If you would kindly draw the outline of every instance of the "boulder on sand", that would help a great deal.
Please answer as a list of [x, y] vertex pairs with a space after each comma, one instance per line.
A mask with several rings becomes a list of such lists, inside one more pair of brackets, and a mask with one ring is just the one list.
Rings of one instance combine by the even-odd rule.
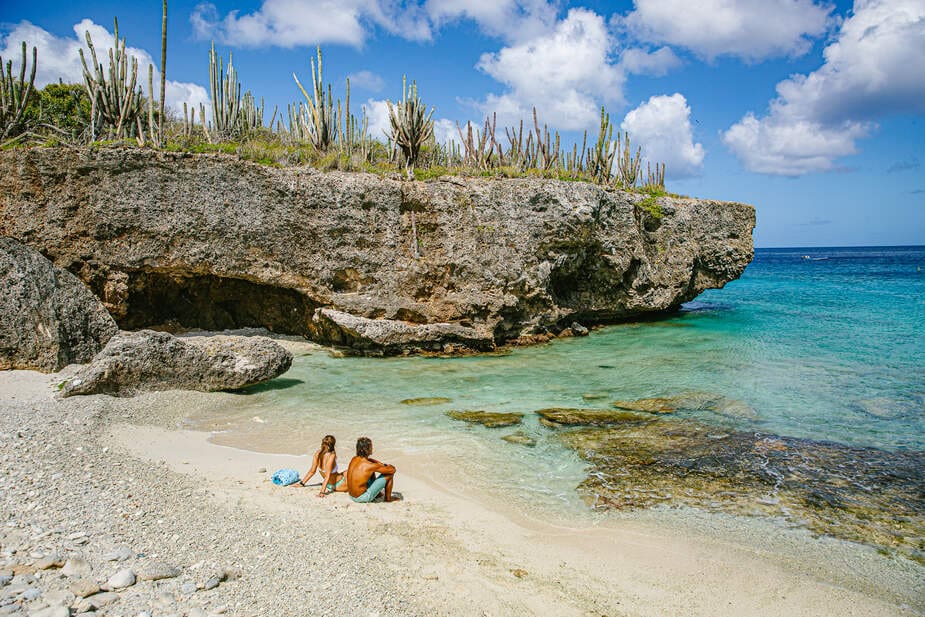
[[289, 369], [292, 361], [292, 354], [275, 342], [264, 337], [222, 336], [179, 338], [166, 333], [143, 330], [138, 332], [123, 332], [112, 338], [106, 346], [91, 363], [79, 370], [63, 387], [62, 396], [103, 393], [118, 396], [131, 396], [143, 391], [154, 390], [185, 389], [204, 391], [237, 390], [275, 378]]
[[85, 363], [91, 360], [118, 330], [116, 323], [100, 302], [80, 280], [69, 272], [54, 265], [39, 252], [9, 237], [0, 237], [0, 351], [0, 369], [24, 369], [54, 372], [71, 363]]

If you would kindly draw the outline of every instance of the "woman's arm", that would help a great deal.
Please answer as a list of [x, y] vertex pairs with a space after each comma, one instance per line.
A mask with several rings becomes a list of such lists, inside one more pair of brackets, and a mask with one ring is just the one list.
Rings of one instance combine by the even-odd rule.
[[314, 475], [319, 466], [320, 450], [314, 454], [311, 468], [302, 478], [299, 483], [303, 487], [309, 479]]

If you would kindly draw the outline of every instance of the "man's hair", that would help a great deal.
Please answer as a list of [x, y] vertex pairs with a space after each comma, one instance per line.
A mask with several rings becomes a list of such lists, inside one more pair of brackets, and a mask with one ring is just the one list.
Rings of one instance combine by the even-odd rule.
[[372, 449], [372, 443], [370, 439], [366, 437], [362, 437], [357, 440], [356, 451], [356, 456], [364, 458], [368, 458], [371, 453]]

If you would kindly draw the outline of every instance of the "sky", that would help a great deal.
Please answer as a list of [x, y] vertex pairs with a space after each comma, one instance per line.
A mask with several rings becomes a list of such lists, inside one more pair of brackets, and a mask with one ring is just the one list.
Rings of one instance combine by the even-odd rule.
[[[373, 134], [380, 137], [387, 124], [386, 99], [400, 100], [403, 75], [416, 82], [423, 101], [434, 108], [438, 139], [452, 139], [468, 120], [480, 125], [488, 114], [497, 114], [498, 135], [524, 118], [532, 125], [531, 109], [536, 106], [541, 123], [560, 130], [565, 143], [596, 136], [602, 104], [618, 129], [628, 132], [647, 160], [666, 162], [668, 191], [703, 198], [744, 202], [757, 207], [756, 247], [925, 244], [925, 0], [702, 0], [568, 1], [562, 0], [257, 0], [250, 2], [170, 0], [168, 10], [167, 105], [208, 104], [208, 54], [211, 43], [226, 60], [231, 53], [243, 88], [266, 101], [266, 118], [302, 97], [292, 77], [311, 83], [310, 60], [321, 45], [325, 79], [343, 97], [345, 78], [351, 78], [351, 108], [365, 107]], [[19, 66], [22, 40], [38, 48], [38, 84], [83, 79], [78, 51], [89, 31], [99, 54], [113, 43], [113, 17], [146, 79], [148, 63], [160, 71], [161, 1], [0, 1], [0, 57]]]

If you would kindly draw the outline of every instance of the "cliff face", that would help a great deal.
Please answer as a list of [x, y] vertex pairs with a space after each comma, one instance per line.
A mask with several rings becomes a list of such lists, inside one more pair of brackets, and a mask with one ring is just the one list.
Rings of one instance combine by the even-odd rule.
[[357, 343], [361, 330], [399, 320], [411, 343], [396, 335], [380, 348], [392, 353], [408, 348], [441, 349], [450, 330], [456, 346], [486, 348], [504, 340], [561, 329], [574, 321], [596, 324], [674, 308], [708, 288], [720, 287], [740, 275], [753, 256], [754, 208], [744, 204], [660, 197], [655, 208], [642, 206], [643, 196], [581, 183], [526, 179], [444, 179], [412, 183], [359, 173], [322, 172], [306, 168], [276, 169], [223, 156], [156, 153], [139, 150], [20, 149], [0, 153], [0, 233], [29, 244], [88, 283], [124, 329], [175, 321], [187, 327], [220, 328], [255, 326], [376, 350], [375, 342]]

